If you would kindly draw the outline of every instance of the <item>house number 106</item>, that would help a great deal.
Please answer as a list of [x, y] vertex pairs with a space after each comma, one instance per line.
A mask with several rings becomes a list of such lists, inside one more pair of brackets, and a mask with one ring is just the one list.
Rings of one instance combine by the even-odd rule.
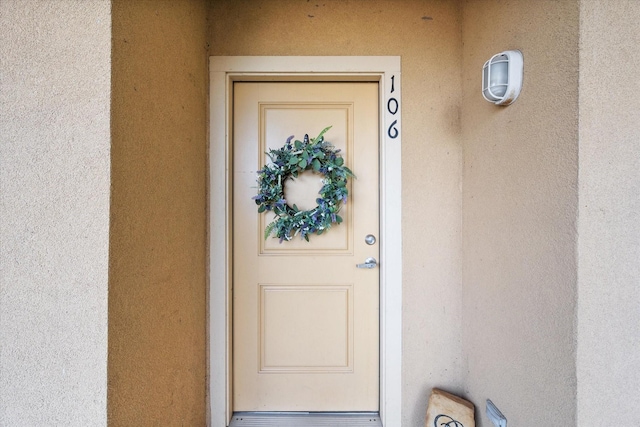
[[[387, 111], [393, 116], [397, 115], [399, 108], [399, 103], [395, 97], [391, 96], [387, 102]], [[389, 127], [387, 132], [389, 137], [393, 139], [397, 138], [399, 136], [399, 132], [396, 126], [398, 121], [396, 118]], [[395, 91], [394, 83], [395, 76], [391, 76], [391, 86], [390, 95]]]

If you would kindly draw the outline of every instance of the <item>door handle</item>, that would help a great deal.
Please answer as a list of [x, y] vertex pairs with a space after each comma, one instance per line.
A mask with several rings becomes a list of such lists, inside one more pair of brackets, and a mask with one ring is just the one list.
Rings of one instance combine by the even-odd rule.
[[360, 264], [356, 264], [357, 269], [358, 268], [371, 269], [377, 266], [377, 262], [375, 258], [371, 257], [370, 257], [366, 259], [364, 263]]

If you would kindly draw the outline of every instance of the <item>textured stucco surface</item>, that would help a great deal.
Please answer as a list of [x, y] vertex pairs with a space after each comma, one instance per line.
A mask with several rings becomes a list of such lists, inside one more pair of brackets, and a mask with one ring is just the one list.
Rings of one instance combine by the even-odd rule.
[[580, 161], [579, 246], [578, 349], [578, 425], [588, 427], [609, 425], [640, 426], [640, 265], [640, 78], [640, 53], [637, 48], [640, 44], [640, 2], [633, 0], [619, 0], [608, 2], [584, 0], [580, 8]]
[[117, 426], [171, 425], [204, 426], [206, 419], [206, 218], [206, 140], [207, 72], [206, 29], [207, 9], [204, 1], [143, 1], [115, 0], [112, 5], [113, 20], [112, 115], [112, 191], [110, 243], [108, 401], [109, 425]]
[[215, 0], [211, 9], [211, 55], [401, 55], [403, 111], [403, 268], [403, 389], [402, 426], [423, 426], [429, 392], [437, 385], [452, 392], [462, 393], [461, 332], [461, 223], [461, 157], [459, 117], [460, 97], [461, 35], [458, 2], [413, 0], [331, 1], [222, 1]]
[[[463, 312], [463, 345], [467, 369], [465, 386], [472, 401], [479, 406], [478, 427], [492, 425], [484, 416], [484, 402], [488, 397], [502, 410], [510, 425], [527, 427], [575, 425], [576, 388], [575, 367], [575, 307], [577, 282], [576, 249], [578, 138], [578, 4], [574, 1], [469, 1], [463, 3], [463, 91], [462, 126], [464, 153], [463, 230]], [[480, 92], [482, 65], [491, 55], [507, 49], [520, 49], [524, 57], [524, 84], [519, 99], [509, 107], [494, 106], [483, 99]]]
[[[429, 390], [436, 385], [469, 398], [477, 405], [477, 426], [488, 427], [483, 401], [490, 397], [516, 426], [565, 425], [569, 426], [638, 425], [640, 377], [640, 138], [639, 35], [640, 5], [636, 0], [596, 1], [461, 0], [281, 1], [211, 1], [3, 0], [0, 9], [0, 426], [47, 425], [91, 426], [112, 425], [206, 425], [206, 113], [208, 55], [402, 55], [403, 76], [403, 191], [404, 263], [403, 426], [422, 426]], [[512, 48], [522, 49], [526, 63], [522, 97], [504, 109], [485, 103], [480, 94], [480, 67], [493, 53]]]
[[0, 3], [0, 366], [0, 426], [106, 426], [107, 372], [107, 314], [110, 138], [109, 131], [110, 87], [110, 43], [111, 25], [109, 1], [32, 1], [4, 0]]

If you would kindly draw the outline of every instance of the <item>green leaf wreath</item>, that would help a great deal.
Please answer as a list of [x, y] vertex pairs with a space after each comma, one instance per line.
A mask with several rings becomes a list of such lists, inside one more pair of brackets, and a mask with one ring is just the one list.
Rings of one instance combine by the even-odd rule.
[[[332, 144], [324, 140], [324, 134], [332, 127], [330, 126], [321, 131], [317, 137], [309, 139], [308, 135], [304, 136], [303, 141], [296, 140], [292, 143], [293, 135], [288, 138], [281, 149], [271, 149], [266, 153], [271, 162], [258, 171], [259, 193], [253, 198], [258, 206], [258, 212], [272, 211], [276, 216], [273, 222], [267, 225], [264, 235], [265, 241], [271, 234], [281, 241], [289, 241], [299, 233], [304, 240], [309, 241], [309, 235], [314, 233], [320, 235], [331, 227], [333, 223], [339, 224], [343, 220], [338, 214], [343, 204], [347, 202], [348, 191], [347, 186], [347, 179], [354, 176], [351, 170], [344, 165], [344, 160]], [[322, 187], [316, 200], [317, 206], [310, 210], [301, 210], [294, 204], [290, 207], [284, 197], [284, 185], [287, 179], [294, 179], [307, 169], [324, 175]]]

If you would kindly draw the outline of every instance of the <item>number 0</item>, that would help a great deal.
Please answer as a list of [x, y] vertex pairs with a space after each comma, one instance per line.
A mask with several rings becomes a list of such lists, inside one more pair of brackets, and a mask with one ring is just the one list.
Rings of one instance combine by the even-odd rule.
[[[388, 100], [387, 107], [388, 111], [393, 115], [394, 115], [398, 112], [399, 106], [398, 101], [394, 98], [393, 97]], [[392, 107], [393, 104], [393, 109]]]

